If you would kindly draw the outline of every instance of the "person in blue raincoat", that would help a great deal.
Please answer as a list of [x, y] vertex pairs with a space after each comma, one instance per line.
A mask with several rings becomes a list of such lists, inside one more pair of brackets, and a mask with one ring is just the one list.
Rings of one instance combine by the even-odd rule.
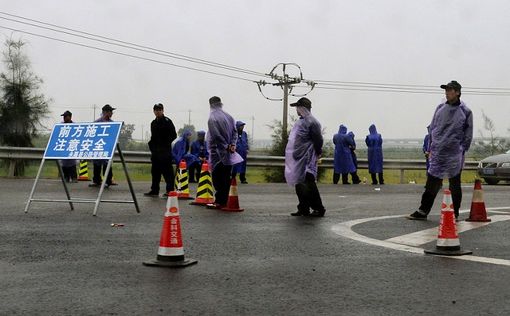
[[[294, 186], [299, 202], [297, 207], [298, 211], [290, 214], [293, 216], [302, 216], [323, 217], [326, 211], [322, 203], [321, 197], [316, 184], [318, 165], [318, 161], [322, 153], [323, 140], [321, 126], [319, 122], [311, 113], [311, 101], [304, 97], [289, 106], [295, 107], [299, 118], [295, 123], [290, 133], [287, 145], [285, 151], [285, 177], [287, 184]], [[312, 208], [312, 213], [309, 212]]]
[[[347, 134], [347, 127], [343, 125], [340, 125], [338, 133], [333, 136], [333, 142], [335, 146], [334, 161], [334, 166], [333, 183], [337, 184], [339, 180], [341, 174], [343, 184], [349, 184], [348, 179], [348, 173], [354, 173], [356, 169], [352, 158], [351, 147], [355, 146], [354, 139]], [[358, 182], [355, 183], [359, 183], [359, 178]]]
[[427, 131], [428, 131], [424, 138], [422, 149], [423, 152], [426, 160], [426, 170], [428, 171], [430, 163], [429, 161], [430, 147], [430, 130], [429, 132], [430, 126], [427, 126]]
[[384, 185], [383, 170], [383, 157], [382, 146], [383, 140], [381, 134], [378, 133], [375, 125], [373, 123], [369, 128], [369, 135], [367, 135], [365, 141], [368, 149], [367, 154], [368, 158], [369, 172], [371, 176], [373, 186], [378, 184], [377, 177], [378, 175], [379, 184]]
[[351, 153], [352, 158], [355, 169], [355, 170], [351, 175], [352, 180], [353, 184], [357, 184], [361, 183], [361, 181], [357, 173], [358, 164], [357, 160], [357, 156], [355, 151], [356, 149], [355, 135], [351, 130], [347, 135], [352, 139], [353, 145], [351, 145], [349, 146]]
[[237, 173], [239, 173], [241, 183], [246, 184], [248, 183], [246, 179], [246, 165], [247, 155], [249, 151], [248, 137], [246, 132], [244, 130], [245, 123], [241, 121], [236, 121], [236, 127], [238, 135], [236, 146], [236, 150], [239, 155], [245, 160], [240, 163], [233, 166], [232, 174], [232, 178], [236, 177]]
[[196, 163], [191, 166], [189, 175], [190, 179], [190, 182], [198, 182], [200, 178], [202, 163], [208, 159], [209, 155], [207, 148], [207, 143], [205, 139], [206, 132], [202, 130], [197, 132], [197, 138], [191, 145], [191, 154], [195, 156], [198, 159]]
[[185, 160], [186, 164], [186, 168], [189, 170], [190, 166], [198, 162], [198, 158], [191, 154], [191, 144], [192, 132], [188, 129], [184, 129], [181, 135], [174, 144], [172, 150], [172, 156], [176, 165], [176, 174], [177, 174], [181, 160]]
[[429, 157], [430, 163], [427, 176], [427, 180], [419, 209], [406, 217], [412, 220], [426, 220], [430, 212], [437, 194], [442, 187], [444, 177], [448, 178], [454, 210], [455, 217], [458, 218], [462, 199], [461, 178], [461, 174], [464, 163], [464, 158], [465, 152], [469, 150], [473, 136], [473, 116], [471, 111], [461, 99], [461, 85], [456, 81], [451, 81], [450, 83], [439, 86], [445, 90], [446, 101], [437, 107], [433, 116], [429, 131], [430, 137], [430, 152]]

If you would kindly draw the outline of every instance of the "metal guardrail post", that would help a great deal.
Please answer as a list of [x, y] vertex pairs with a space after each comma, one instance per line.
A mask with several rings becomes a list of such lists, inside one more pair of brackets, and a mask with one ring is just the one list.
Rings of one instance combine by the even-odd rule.
[[404, 184], [404, 177], [405, 169], [400, 169], [400, 184]]

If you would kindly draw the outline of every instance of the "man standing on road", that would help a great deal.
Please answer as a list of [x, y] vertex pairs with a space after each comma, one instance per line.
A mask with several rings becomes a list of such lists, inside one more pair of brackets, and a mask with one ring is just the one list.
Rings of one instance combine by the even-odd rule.
[[[101, 173], [103, 176], [106, 171], [108, 160], [93, 160], [93, 183], [88, 185], [91, 187], [96, 187], [101, 186], [102, 180]], [[95, 120], [95, 122], [112, 122], [111, 118], [115, 109], [108, 104], [107, 104], [102, 107], [102, 112], [101, 117]], [[108, 187], [112, 185], [116, 185], [118, 184], [113, 182], [113, 173], [111, 168], [106, 178], [106, 186]]]
[[215, 190], [215, 202], [206, 206], [210, 208], [220, 209], [226, 205], [230, 188], [232, 166], [243, 161], [240, 155], [236, 152], [237, 132], [235, 125], [235, 121], [232, 116], [222, 110], [223, 105], [219, 97], [214, 96], [209, 99], [210, 109], [210, 113], [208, 121], [208, 126], [207, 141], [209, 156], [209, 165], [212, 170], [212, 179]]
[[189, 172], [190, 182], [199, 182], [200, 177], [201, 169], [203, 162], [208, 160], [209, 154], [207, 150], [207, 143], [205, 140], [206, 131], [201, 130], [197, 132], [197, 138], [191, 145], [191, 154], [195, 156], [198, 159], [196, 163], [189, 167], [190, 168]]
[[383, 155], [382, 146], [383, 140], [381, 134], [378, 133], [375, 125], [373, 123], [369, 128], [369, 135], [367, 135], [365, 140], [367, 147], [367, 155], [369, 168], [369, 172], [371, 176], [372, 181], [372, 185], [377, 185], [377, 175], [379, 180], [379, 184], [384, 185], [383, 170]]
[[430, 127], [430, 148], [429, 157], [430, 165], [428, 171], [426, 184], [419, 209], [406, 218], [413, 220], [426, 220], [428, 215], [431, 210], [435, 198], [442, 186], [443, 179], [448, 178], [454, 209], [455, 217], [458, 218], [462, 198], [461, 179], [461, 173], [464, 162], [464, 154], [470, 147], [473, 135], [473, 123], [472, 112], [460, 98], [461, 94], [461, 85], [456, 81], [453, 81], [440, 87], [445, 90], [446, 98], [446, 102], [441, 104], [436, 108]]
[[232, 177], [235, 178], [239, 172], [241, 184], [247, 184], [246, 173], [246, 165], [247, 157], [249, 150], [249, 143], [247, 134], [244, 130], [245, 123], [241, 121], [236, 121], [236, 128], [238, 133], [238, 137], [236, 145], [236, 150], [243, 159], [244, 161], [240, 163], [233, 166]]
[[151, 123], [151, 138], [148, 144], [151, 154], [151, 171], [152, 181], [151, 190], [143, 195], [148, 196], [159, 196], [161, 176], [164, 177], [166, 184], [166, 191], [164, 196], [174, 189], [174, 175], [172, 165], [172, 160], [171, 145], [177, 136], [174, 124], [168, 117], [164, 116], [164, 109], [163, 104], [159, 103], [153, 106], [153, 110], [155, 118]]
[[[302, 216], [323, 217], [326, 211], [322, 203], [321, 197], [316, 184], [318, 165], [318, 160], [322, 153], [323, 140], [321, 126], [317, 119], [311, 115], [311, 101], [304, 97], [289, 106], [295, 107], [299, 118], [294, 125], [290, 133], [285, 152], [285, 176], [287, 184], [295, 186], [296, 193], [299, 201], [297, 212], [290, 214], [293, 216]], [[314, 210], [310, 214], [310, 208]]]
[[[74, 183], [78, 182], [77, 178], [78, 178], [76, 169], [77, 161], [78, 160], [66, 159], [64, 160], [60, 160], [60, 161], [62, 168], [64, 178], [66, 181]], [[73, 123], [72, 118], [72, 114], [70, 111], [66, 111], [60, 115], [64, 118], [62, 123]]]

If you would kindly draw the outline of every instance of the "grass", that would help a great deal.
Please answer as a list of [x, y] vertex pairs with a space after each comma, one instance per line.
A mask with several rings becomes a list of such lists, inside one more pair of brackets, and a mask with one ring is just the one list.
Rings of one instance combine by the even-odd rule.
[[[128, 164], [128, 170], [132, 181], [151, 181], [150, 164]], [[424, 170], [406, 170], [404, 174], [404, 183], [413, 183], [424, 184], [426, 180], [426, 174]], [[266, 183], [263, 173], [265, 168], [248, 167], [246, 176], [249, 183]], [[42, 175], [43, 178], [57, 178], [58, 174], [56, 165], [53, 161], [49, 161], [44, 164]], [[400, 170], [385, 170], [384, 175], [385, 183], [390, 184], [396, 184], [400, 183]], [[115, 163], [113, 166], [114, 179], [117, 181], [125, 181], [125, 176], [121, 163]], [[27, 166], [25, 174], [25, 178], [35, 178], [40, 163], [32, 163]], [[473, 183], [477, 176], [475, 171], [464, 171], [462, 175], [462, 181], [465, 183]], [[332, 183], [333, 171], [334, 170], [330, 169], [325, 172], [319, 183]], [[362, 179], [366, 178], [367, 184], [371, 182], [368, 170], [359, 170], [358, 175]], [[5, 177], [7, 174], [7, 166], [0, 167], [0, 177]], [[89, 163], [89, 178], [92, 178], [92, 167]]]

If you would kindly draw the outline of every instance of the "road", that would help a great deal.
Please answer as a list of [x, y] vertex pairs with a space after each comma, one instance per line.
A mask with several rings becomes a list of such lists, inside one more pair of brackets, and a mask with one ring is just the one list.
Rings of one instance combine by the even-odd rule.
[[[245, 211], [240, 213], [228, 213], [180, 203], [186, 257], [197, 259], [199, 264], [182, 269], [143, 267], [142, 262], [156, 256], [165, 203], [164, 199], [143, 197], [142, 193], [148, 191], [149, 183], [134, 183], [141, 209], [138, 215], [131, 204], [101, 204], [96, 217], [92, 216], [92, 204], [78, 204], [73, 212], [66, 203], [33, 203], [27, 215], [23, 211], [33, 180], [0, 179], [0, 286], [0, 315], [302, 315], [506, 315], [510, 313], [508, 284], [510, 280], [510, 254], [509, 221], [504, 219], [460, 234], [462, 247], [473, 250], [473, 256], [489, 259], [481, 262], [423, 255], [421, 248], [434, 247], [435, 241], [416, 246], [418, 252], [403, 251], [387, 240], [438, 226], [440, 197], [428, 222], [409, 221], [392, 215], [405, 215], [416, 209], [424, 185], [389, 185], [378, 187], [367, 185], [319, 185], [327, 212], [324, 218], [296, 218], [288, 215], [295, 210], [296, 198], [293, 189], [283, 184], [248, 184], [239, 187], [240, 202]], [[491, 216], [510, 216], [509, 186], [484, 186], [485, 200]], [[37, 196], [59, 199], [65, 196], [60, 182], [45, 179], [36, 192]], [[107, 190], [104, 198], [130, 198], [127, 185], [123, 183]], [[72, 185], [72, 196], [92, 197], [97, 191], [82, 182]], [[463, 209], [469, 208], [473, 185], [465, 184]], [[111, 227], [111, 223], [124, 223], [124, 227]], [[367, 220], [356, 225], [350, 224], [363, 219]]]

